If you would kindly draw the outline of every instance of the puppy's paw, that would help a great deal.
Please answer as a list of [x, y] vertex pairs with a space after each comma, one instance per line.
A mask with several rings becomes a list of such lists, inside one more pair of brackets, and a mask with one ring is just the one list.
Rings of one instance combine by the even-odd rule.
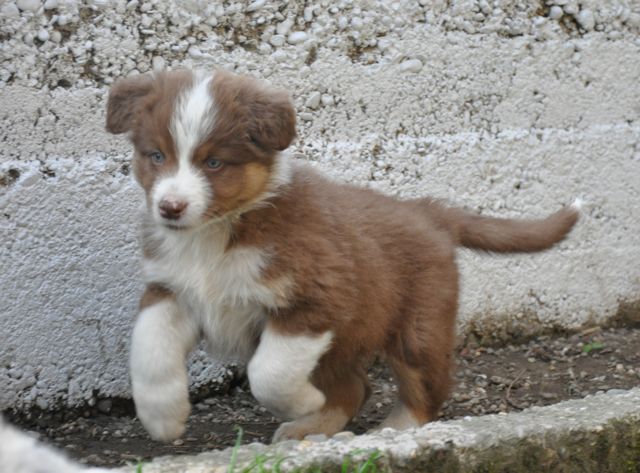
[[316, 433], [317, 432], [310, 432], [306, 425], [298, 421], [285, 422], [280, 425], [274, 434], [272, 439], [272, 443], [275, 443], [288, 440], [303, 440], [308, 435]]
[[329, 437], [342, 430], [349, 420], [349, 417], [340, 409], [324, 409], [318, 412], [302, 417], [290, 422], [286, 422], [280, 425], [273, 437], [272, 442], [277, 442], [285, 440], [301, 440], [310, 435], [323, 435]]
[[169, 396], [171, 389], [156, 388], [154, 392], [146, 392], [142, 394], [138, 393], [135, 397], [136, 410], [138, 417], [152, 438], [156, 440], [165, 442], [174, 440], [182, 436], [185, 430], [186, 421], [190, 411], [190, 405], [186, 393], [173, 393], [180, 395]]
[[179, 438], [185, 433], [185, 420], [165, 417], [164, 418], [158, 417], [153, 418], [147, 417], [145, 421], [139, 414], [140, 419], [148, 432], [151, 438], [158, 441], [169, 442]]

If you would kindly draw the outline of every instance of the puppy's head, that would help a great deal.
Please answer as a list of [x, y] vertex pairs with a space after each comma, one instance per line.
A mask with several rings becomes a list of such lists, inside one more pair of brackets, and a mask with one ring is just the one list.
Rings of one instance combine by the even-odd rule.
[[251, 79], [219, 71], [213, 73], [176, 71], [150, 75], [141, 75], [119, 80], [110, 90], [107, 107], [107, 131], [116, 134], [128, 132], [135, 149], [134, 174], [146, 193], [149, 209], [156, 222], [170, 229], [194, 228], [210, 220], [240, 211], [266, 194], [277, 176], [276, 155], [289, 146], [295, 136], [295, 112], [287, 93], [269, 89]]

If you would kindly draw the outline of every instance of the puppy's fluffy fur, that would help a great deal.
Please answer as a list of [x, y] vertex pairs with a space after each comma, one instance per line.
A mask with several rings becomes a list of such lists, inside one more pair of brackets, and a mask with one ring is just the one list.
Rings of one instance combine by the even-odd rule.
[[21, 432], [7, 423], [0, 416], [0, 472], [7, 473], [107, 473], [111, 470], [83, 467], [69, 460], [61, 453], [39, 442], [29, 434]]
[[367, 190], [333, 182], [307, 167], [290, 161], [284, 151], [295, 137], [295, 112], [287, 95], [246, 78], [219, 71], [212, 73], [182, 71], [123, 78], [112, 87], [108, 101], [107, 128], [111, 133], [128, 133], [135, 149], [134, 174], [146, 194], [148, 209], [143, 232], [144, 273], [148, 286], [142, 298], [132, 340], [131, 369], [133, 393], [139, 417], [153, 438], [168, 440], [182, 435], [189, 410], [185, 358], [202, 336], [216, 356], [245, 360], [252, 392], [261, 403], [286, 420], [275, 433], [275, 440], [339, 432], [361, 407], [369, 393], [366, 371], [375, 356], [384, 356], [396, 376], [399, 392], [396, 407], [382, 425], [403, 429], [433, 420], [449, 393], [458, 293], [455, 247], [459, 246], [495, 252], [530, 252], [543, 250], [563, 239], [578, 219], [578, 211], [567, 207], [543, 220], [498, 219], [471, 214], [428, 198], [400, 200]]

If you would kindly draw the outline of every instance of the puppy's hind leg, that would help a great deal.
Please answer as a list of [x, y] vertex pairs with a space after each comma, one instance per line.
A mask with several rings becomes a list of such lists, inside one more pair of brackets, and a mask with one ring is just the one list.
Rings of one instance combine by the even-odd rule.
[[325, 395], [310, 382], [310, 378], [320, 359], [329, 348], [332, 338], [332, 332], [314, 335], [299, 335], [282, 332], [268, 323], [263, 332], [257, 349], [247, 367], [247, 372], [252, 393], [257, 400], [275, 414], [283, 418], [292, 419], [308, 415], [321, 409], [325, 402]]
[[[417, 291], [417, 295], [409, 306], [413, 308], [403, 317], [404, 324], [397, 337], [385, 350], [398, 385], [399, 401], [385, 421], [378, 428], [390, 427], [400, 430], [419, 426], [436, 418], [450, 391], [454, 361], [453, 356], [455, 341], [455, 318], [457, 307], [457, 280], [451, 266], [445, 275], [436, 275], [440, 284], [431, 283], [427, 277]], [[443, 263], [440, 268], [448, 269]]]
[[283, 423], [276, 431], [273, 438], [274, 442], [291, 439], [301, 440], [308, 435], [317, 434], [323, 434], [329, 437], [338, 432], [342, 431], [346, 425], [358, 412], [368, 397], [370, 392], [366, 370], [361, 367], [343, 366], [327, 360], [326, 366], [320, 365], [313, 378], [314, 383], [319, 386], [325, 395], [326, 399], [325, 405], [318, 411], [289, 422]]
[[392, 362], [393, 369], [399, 389], [399, 397], [389, 415], [384, 419], [380, 425], [370, 431], [378, 431], [385, 428], [392, 428], [398, 430], [403, 430], [420, 426], [434, 418], [437, 413], [437, 402], [433, 402], [430, 398], [428, 392], [423, 384], [419, 371], [405, 366], [397, 366], [400, 364]]
[[133, 396], [138, 417], [153, 439], [167, 441], [180, 437], [184, 432], [186, 420], [190, 411], [190, 405], [188, 397], [188, 378], [186, 368], [186, 357], [197, 341], [199, 330], [192, 320], [180, 311], [173, 295], [166, 290], [150, 287], [143, 297], [139, 314], [133, 331], [130, 358], [130, 368]]
[[310, 434], [320, 434], [331, 435], [341, 430], [355, 413], [365, 397], [366, 389], [361, 379], [351, 371], [342, 369], [338, 374], [327, 367], [337, 366], [334, 359], [332, 362], [330, 347], [333, 335], [329, 332], [313, 335], [304, 335], [287, 333], [271, 324], [267, 324], [262, 334], [259, 345], [248, 366], [248, 375], [252, 392], [258, 401], [277, 415], [292, 421], [283, 423], [274, 434], [274, 441], [289, 439], [301, 439]]

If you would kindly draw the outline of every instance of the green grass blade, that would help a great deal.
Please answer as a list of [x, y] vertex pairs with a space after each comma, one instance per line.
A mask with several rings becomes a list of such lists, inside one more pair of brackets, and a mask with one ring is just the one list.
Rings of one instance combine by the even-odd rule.
[[237, 458], [237, 454], [242, 442], [243, 430], [239, 425], [234, 428], [238, 431], [238, 433], [235, 444], [232, 451], [230, 463], [227, 470], [227, 473], [234, 473], [236, 466]]
[[380, 457], [380, 452], [376, 450], [376, 451], [372, 452], [365, 463], [361, 465], [357, 472], [358, 473], [377, 473], [377, 466], [374, 462]]

